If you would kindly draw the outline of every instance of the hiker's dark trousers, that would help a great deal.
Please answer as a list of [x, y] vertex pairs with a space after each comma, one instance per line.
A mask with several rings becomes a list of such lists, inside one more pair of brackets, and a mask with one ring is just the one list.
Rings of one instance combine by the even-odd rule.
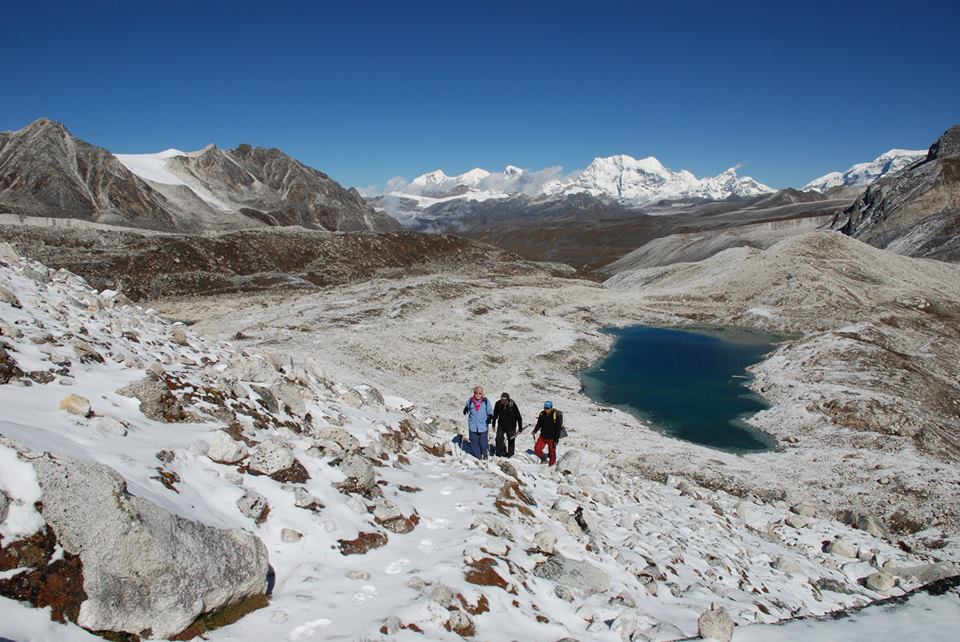
[[544, 439], [541, 435], [536, 442], [534, 450], [537, 456], [540, 458], [541, 462], [545, 461], [544, 451], [544, 447], [549, 447], [549, 465], [552, 466], [556, 464], [556, 452], [557, 440], [550, 440]]
[[471, 452], [477, 459], [486, 459], [489, 451], [488, 440], [488, 431], [481, 432], [471, 431], [469, 432], [470, 438]]
[[496, 441], [495, 454], [499, 456], [513, 457], [515, 450], [515, 437], [508, 437], [505, 430], [498, 429], [496, 433]]

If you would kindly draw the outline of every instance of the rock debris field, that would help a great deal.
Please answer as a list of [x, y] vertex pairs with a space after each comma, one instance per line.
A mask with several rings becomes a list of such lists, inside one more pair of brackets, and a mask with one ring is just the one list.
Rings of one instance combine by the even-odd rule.
[[[144, 309], [112, 291], [97, 291], [71, 272], [50, 270], [0, 244], [0, 608], [0, 636], [21, 640], [97, 640], [90, 631], [124, 632], [143, 639], [284, 640], [331, 639], [493, 639], [669, 640], [752, 631], [758, 625], [867, 605], [958, 573], [955, 407], [923, 396], [956, 391], [956, 266], [895, 257], [834, 234], [806, 235], [764, 251], [730, 250], [704, 262], [628, 273], [599, 285], [541, 273], [499, 274], [492, 268], [369, 280], [298, 296], [291, 292], [159, 301]], [[775, 452], [740, 457], [672, 440], [619, 410], [600, 407], [580, 394], [576, 373], [610, 348], [603, 326], [641, 322], [737, 325], [792, 333], [793, 337], [756, 369], [754, 384], [773, 405], [752, 420], [781, 443]], [[529, 431], [520, 434], [517, 457], [479, 462], [459, 451], [452, 438], [464, 429], [458, 410], [475, 382], [494, 394], [509, 390], [529, 420], [546, 397], [563, 409], [570, 432], [557, 466], [548, 470], [527, 453]], [[944, 618], [958, 610], [955, 593]]]

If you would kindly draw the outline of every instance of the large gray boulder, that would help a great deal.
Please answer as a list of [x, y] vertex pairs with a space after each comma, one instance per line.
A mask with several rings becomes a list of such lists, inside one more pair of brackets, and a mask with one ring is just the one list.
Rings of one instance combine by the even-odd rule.
[[212, 461], [227, 464], [232, 464], [240, 461], [248, 455], [248, 449], [244, 443], [236, 440], [223, 430], [216, 430], [212, 434], [207, 455]]
[[243, 531], [219, 529], [176, 516], [146, 500], [129, 494], [122, 476], [105, 465], [67, 460], [58, 456], [34, 454], [30, 457], [42, 490], [43, 517], [52, 528], [65, 551], [81, 557], [84, 589], [87, 599], [80, 605], [78, 624], [90, 630], [127, 632], [153, 638], [166, 638], [181, 632], [201, 615], [266, 592], [269, 563], [266, 546], [256, 537]]
[[536, 576], [556, 582], [578, 590], [587, 596], [607, 591], [610, 585], [610, 578], [603, 570], [585, 561], [576, 560], [559, 555], [555, 555], [535, 567], [533, 572]]
[[698, 632], [701, 638], [705, 638], [717, 640], [720, 642], [730, 642], [734, 631], [734, 623], [727, 611], [721, 608], [713, 608], [703, 613], [698, 620]]

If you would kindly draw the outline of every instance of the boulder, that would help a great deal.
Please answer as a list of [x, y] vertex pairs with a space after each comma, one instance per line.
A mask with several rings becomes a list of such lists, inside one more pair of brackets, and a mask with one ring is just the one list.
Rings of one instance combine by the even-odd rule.
[[17, 266], [21, 264], [20, 258], [15, 248], [10, 244], [6, 242], [2, 242], [0, 245], [0, 262], [7, 264], [9, 266]]
[[252, 519], [258, 524], [266, 520], [270, 510], [269, 504], [264, 496], [248, 488], [245, 493], [236, 503], [237, 507], [243, 515]]
[[842, 512], [840, 516], [840, 521], [857, 529], [862, 530], [876, 537], [890, 541], [892, 539], [889, 532], [880, 520], [869, 514], [859, 509], [850, 509]]
[[295, 530], [287, 528], [283, 528], [281, 531], [281, 540], [286, 543], [294, 543], [299, 541], [303, 538], [303, 534]]
[[87, 462], [74, 462], [58, 456], [32, 457], [43, 495], [43, 516], [66, 552], [80, 557], [86, 599], [80, 606], [77, 623], [90, 630], [125, 632], [153, 638], [166, 638], [180, 633], [202, 614], [266, 593], [269, 564], [266, 546], [256, 537], [243, 531], [219, 529], [176, 516], [146, 500], [129, 494], [122, 476], [105, 465]]
[[345, 429], [338, 427], [325, 427], [318, 432], [316, 436], [318, 440], [335, 443], [344, 451], [349, 453], [360, 449], [360, 443], [358, 439]]
[[857, 545], [842, 538], [838, 538], [828, 543], [824, 549], [824, 552], [844, 557], [857, 558], [858, 549]]
[[60, 401], [60, 408], [68, 413], [84, 417], [89, 417], [92, 413], [90, 401], [85, 397], [74, 394], [71, 394]]
[[244, 443], [236, 440], [223, 430], [215, 430], [211, 436], [209, 448], [206, 454], [211, 460], [218, 463], [231, 464], [238, 462], [245, 458], [248, 453], [248, 449]]
[[171, 333], [171, 337], [174, 343], [181, 346], [189, 347], [189, 341], [185, 330], [182, 325], [175, 325]]
[[883, 565], [882, 571], [893, 576], [916, 581], [925, 584], [956, 575], [960, 573], [960, 569], [957, 565], [950, 562], [938, 562], [936, 563], [915, 565], [913, 566], [895, 566], [889, 563]]
[[892, 575], [882, 571], [878, 571], [867, 576], [865, 580], [865, 585], [871, 590], [879, 592], [886, 592], [895, 587], [896, 583], [896, 578]]
[[798, 530], [807, 527], [811, 521], [810, 517], [798, 514], [793, 514], [786, 518], [785, 523], [789, 526]]
[[9, 305], [14, 308], [20, 309], [22, 307], [19, 301], [12, 291], [4, 287], [0, 287], [0, 303], [4, 303]]
[[586, 596], [607, 591], [610, 585], [610, 578], [603, 570], [585, 561], [576, 560], [557, 554], [537, 565], [533, 571], [534, 575], [568, 586], [581, 592]]
[[734, 628], [734, 624], [730, 616], [725, 609], [719, 608], [711, 608], [711, 610], [705, 612], [698, 618], [698, 633], [703, 638], [709, 638], [723, 642], [729, 642], [733, 636]]
[[790, 507], [790, 511], [795, 514], [805, 517], [811, 517], [811, 518], [816, 516], [816, 508], [808, 504], [800, 503]]
[[548, 554], [552, 554], [557, 541], [557, 537], [556, 534], [548, 530], [541, 530], [533, 537], [533, 545], [541, 551]]
[[772, 564], [773, 568], [783, 573], [791, 575], [800, 573], [800, 566], [792, 559], [786, 556], [778, 556]]
[[[137, 383], [131, 384], [118, 391], [118, 394], [139, 399], [141, 412], [150, 419], [163, 422], [181, 422], [189, 419], [180, 402], [163, 380], [155, 374], [150, 374], [144, 379]], [[164, 368], [155, 363], [154, 373], [158, 370], [162, 373]]]
[[364, 456], [357, 454], [349, 454], [341, 460], [339, 467], [341, 471], [346, 477], [355, 479], [358, 487], [365, 488], [372, 488], [375, 484], [375, 473], [372, 464]]
[[306, 470], [295, 457], [289, 447], [276, 440], [266, 440], [260, 443], [256, 451], [251, 455], [247, 465], [248, 472], [261, 475], [266, 475], [277, 481], [290, 482], [303, 482], [310, 478]]
[[9, 504], [9, 500], [6, 494], [0, 489], [0, 525], [6, 520]]
[[560, 457], [556, 464], [556, 470], [573, 475], [577, 475], [580, 470], [582, 458], [580, 451], [574, 450], [568, 450]]

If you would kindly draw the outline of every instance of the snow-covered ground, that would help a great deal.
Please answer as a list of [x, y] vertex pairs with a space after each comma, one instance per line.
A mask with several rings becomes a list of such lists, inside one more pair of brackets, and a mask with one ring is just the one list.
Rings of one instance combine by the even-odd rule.
[[[0, 388], [0, 435], [12, 441], [0, 447], [0, 461], [13, 463], [14, 446], [107, 464], [124, 476], [131, 493], [185, 518], [249, 531], [264, 539], [277, 580], [268, 606], [208, 635], [214, 640], [397, 639], [457, 639], [473, 627], [477, 639], [671, 640], [697, 635], [697, 618], [713, 604], [724, 608], [740, 626], [834, 611], [905, 592], [920, 583], [918, 576], [946, 572], [930, 554], [911, 555], [889, 540], [843, 524], [818, 507], [711, 490], [676, 475], [655, 480], [638, 476], [631, 464], [647, 449], [661, 448], [697, 467], [709, 456], [746, 481], [759, 460], [731, 456], [667, 439], [618, 411], [609, 412], [580, 396], [571, 366], [588, 362], [610, 345], [608, 336], [589, 329], [594, 316], [626, 320], [622, 300], [601, 287], [542, 276], [520, 282], [479, 284], [477, 275], [430, 275], [344, 286], [291, 302], [276, 298], [182, 302], [173, 312], [209, 318], [197, 328], [223, 338], [212, 339], [86, 285], [80, 278], [19, 259], [0, 269], [0, 342], [22, 372]], [[474, 383], [486, 383], [491, 394], [508, 389], [521, 401], [529, 424], [542, 397], [552, 397], [564, 411], [571, 431], [560, 466], [547, 470], [526, 453], [530, 437], [521, 434], [515, 459], [480, 462], [462, 453], [451, 441], [463, 428], [458, 408]], [[304, 482], [282, 482], [210, 460], [208, 448], [216, 432], [236, 420], [253, 454], [277, 445], [290, 451], [310, 476]], [[39, 613], [4, 598], [0, 603], [0, 636], [24, 640], [93, 639], [77, 627], [52, 624]], [[184, 422], [148, 419], [140, 402], [117, 392], [150, 376], [163, 378], [184, 407]], [[31, 508], [35, 490], [22, 457], [0, 477], [18, 536], [40, 523]], [[344, 462], [356, 453], [377, 480], [363, 492], [349, 486]], [[955, 620], [956, 596], [932, 604], [938, 623], [921, 629], [928, 640]], [[236, 505], [248, 490], [263, 495], [271, 508], [259, 525]], [[341, 552], [359, 533], [379, 533], [387, 543], [360, 555]], [[89, 400], [93, 414], [69, 414], [59, 405], [71, 393]], [[890, 588], [875, 591], [862, 583], [881, 571]], [[179, 477], [172, 490], [158, 480], [158, 467]], [[782, 626], [763, 640], [794, 631]]]

